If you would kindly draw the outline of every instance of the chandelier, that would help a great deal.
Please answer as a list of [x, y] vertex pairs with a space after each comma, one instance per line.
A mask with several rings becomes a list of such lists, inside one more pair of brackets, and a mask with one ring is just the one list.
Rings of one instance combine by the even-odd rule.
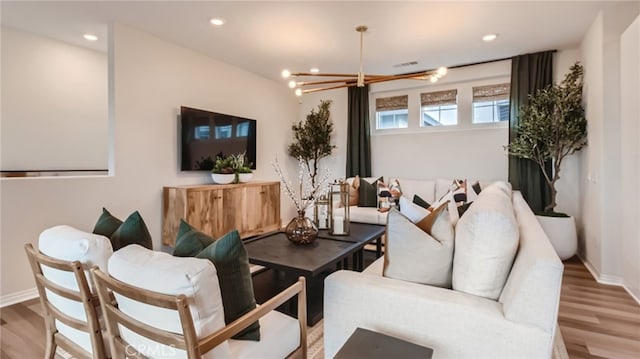
[[[364, 33], [368, 30], [367, 26], [362, 25], [354, 28], [360, 35], [360, 60], [358, 73], [354, 74], [329, 73], [309, 72], [297, 72], [293, 73], [288, 70], [283, 70], [281, 74], [283, 78], [290, 79], [288, 86], [295, 90], [295, 94], [298, 96], [309, 93], [355, 86], [360, 87], [371, 84], [390, 81], [407, 79], [422, 80], [428, 80], [432, 83], [436, 82], [447, 73], [447, 67], [441, 67], [436, 69], [393, 75], [379, 75], [365, 74], [363, 68], [363, 51]], [[311, 78], [313, 81], [298, 81], [306, 78]]]

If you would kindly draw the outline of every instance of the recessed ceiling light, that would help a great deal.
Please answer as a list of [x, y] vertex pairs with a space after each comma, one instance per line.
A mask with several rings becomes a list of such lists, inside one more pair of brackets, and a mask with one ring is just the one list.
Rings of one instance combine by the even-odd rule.
[[209, 21], [212, 25], [216, 26], [220, 26], [224, 25], [225, 21], [224, 19], [218, 18], [213, 18]]
[[482, 37], [482, 40], [486, 42], [490, 42], [496, 40], [496, 39], [498, 35], [496, 34], [487, 34]]
[[311, 74], [312, 73], [319, 73], [319, 69], [316, 67], [314, 67], [309, 70]]
[[83, 38], [88, 41], [97, 41], [98, 39], [98, 37], [97, 36], [93, 34], [88, 33], [83, 35]]

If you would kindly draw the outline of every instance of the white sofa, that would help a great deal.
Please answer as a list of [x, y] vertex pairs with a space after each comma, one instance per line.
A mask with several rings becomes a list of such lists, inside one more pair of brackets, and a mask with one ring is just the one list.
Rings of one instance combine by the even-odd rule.
[[333, 357], [356, 328], [360, 327], [379, 332], [432, 348], [436, 358], [488, 357], [495, 358], [542, 358], [551, 356], [556, 327], [563, 266], [538, 222], [519, 192], [514, 192], [511, 198], [519, 232], [519, 245], [514, 262], [498, 300], [493, 300], [453, 290], [382, 277], [383, 258], [376, 261], [363, 272], [339, 271], [329, 276], [325, 281], [324, 302], [324, 351], [326, 359]]
[[[402, 190], [402, 195], [410, 200], [413, 200], [413, 196], [417, 195], [429, 203], [432, 204], [446, 193], [450, 188], [454, 179], [415, 179], [392, 178], [384, 177], [384, 180], [390, 183], [394, 180], [397, 179]], [[387, 212], [379, 212], [376, 207], [367, 207], [349, 206], [350, 221], [353, 222], [386, 225], [387, 221]], [[473, 200], [475, 193], [471, 187], [477, 181], [473, 180], [467, 180], [469, 201]], [[491, 182], [480, 181], [481, 188], [483, 188]], [[352, 183], [354, 178], [348, 178], [347, 182]]]

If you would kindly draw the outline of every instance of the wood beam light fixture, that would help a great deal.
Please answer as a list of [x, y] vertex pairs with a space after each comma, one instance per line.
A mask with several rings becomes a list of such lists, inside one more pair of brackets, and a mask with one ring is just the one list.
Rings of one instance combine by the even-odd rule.
[[[363, 68], [363, 49], [364, 33], [368, 30], [367, 26], [362, 25], [354, 28], [360, 35], [360, 64], [358, 73], [354, 74], [310, 72], [297, 72], [293, 73], [288, 70], [283, 70], [281, 74], [283, 78], [289, 79], [288, 86], [295, 90], [295, 94], [298, 96], [309, 93], [355, 86], [362, 87], [366, 85], [382, 82], [407, 79], [422, 80], [428, 80], [432, 83], [436, 82], [447, 73], [447, 67], [441, 67], [436, 69], [393, 75], [379, 75], [365, 74]], [[300, 81], [304, 79], [310, 79], [305, 81]]]

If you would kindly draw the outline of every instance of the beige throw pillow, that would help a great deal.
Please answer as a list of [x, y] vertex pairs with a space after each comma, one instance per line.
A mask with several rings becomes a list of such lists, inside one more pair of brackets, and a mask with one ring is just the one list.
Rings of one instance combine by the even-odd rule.
[[393, 208], [388, 214], [383, 275], [395, 279], [447, 288], [451, 288], [454, 238], [454, 232], [446, 210], [447, 204], [445, 203], [415, 224], [408, 218]]
[[479, 194], [474, 203], [460, 219], [456, 227], [455, 242], [456, 241], [453, 272], [453, 288], [458, 291], [464, 292], [496, 300], [499, 296], [509, 274], [519, 244], [519, 231], [512, 204], [510, 186], [504, 182], [494, 184], [485, 189]]

